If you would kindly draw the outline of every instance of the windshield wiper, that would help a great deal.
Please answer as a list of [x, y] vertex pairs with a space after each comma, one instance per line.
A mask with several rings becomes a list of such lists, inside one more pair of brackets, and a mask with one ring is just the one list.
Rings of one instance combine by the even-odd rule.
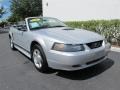
[[66, 27], [64, 26], [59, 25], [57, 26], [53, 26], [50, 28], [57, 27]]
[[50, 28], [48, 27], [43, 27], [45, 26], [41, 27], [38, 27], [30, 29], [33, 30], [38, 30], [46, 28]]

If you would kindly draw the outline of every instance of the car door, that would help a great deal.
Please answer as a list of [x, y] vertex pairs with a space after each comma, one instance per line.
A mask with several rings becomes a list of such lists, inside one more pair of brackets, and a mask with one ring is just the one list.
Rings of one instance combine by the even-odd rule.
[[18, 41], [20, 42], [18, 42], [21, 48], [25, 50], [26, 51], [30, 50], [29, 49], [28, 46], [29, 48], [29, 41], [30, 43], [29, 36], [29, 31], [27, 31], [27, 29], [26, 25], [23, 25], [21, 29], [21, 31], [20, 29], [18, 35], [19, 33], [18, 37]]
[[14, 41], [14, 42], [17, 46], [21, 46], [21, 33], [22, 33], [21, 29], [21, 25], [17, 25], [16, 30], [13, 35]]

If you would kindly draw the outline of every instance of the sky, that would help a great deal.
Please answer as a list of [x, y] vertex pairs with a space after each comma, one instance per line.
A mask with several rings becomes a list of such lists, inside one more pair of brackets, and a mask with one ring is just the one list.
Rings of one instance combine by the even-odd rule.
[[4, 6], [5, 10], [6, 8], [7, 13], [3, 16], [2, 20], [5, 19], [7, 19], [10, 15], [10, 9], [9, 11], [10, 7], [10, 0], [0, 0], [0, 6]]
[[43, 16], [54, 17], [55, 17], [61, 20], [66, 21], [75, 21], [92, 20], [111, 19], [120, 19], [120, 0], [43, 0]]
[[[45, 16], [54, 17], [58, 18], [62, 20], [83, 20], [100, 19], [120, 19], [120, 0], [43, 0], [43, 15]], [[9, 11], [10, 5], [10, 0], [0, 0], [0, 6], [2, 5], [6, 8], [7, 12], [7, 14], [1, 19], [5, 19], [9, 17], [7, 16], [10, 16], [10, 9]], [[46, 6], [46, 3], [48, 3], [48, 6]], [[71, 6], [75, 5], [74, 6], [74, 7]], [[57, 13], [54, 13], [55, 11]], [[52, 11], [53, 13], [51, 13]]]

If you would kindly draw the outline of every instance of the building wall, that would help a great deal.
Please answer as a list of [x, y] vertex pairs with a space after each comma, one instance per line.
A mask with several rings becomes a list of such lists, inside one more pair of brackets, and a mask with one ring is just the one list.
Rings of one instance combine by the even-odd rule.
[[120, 19], [120, 0], [43, 0], [43, 16], [55, 17], [60, 19], [64, 21], [84, 20], [101, 19]]

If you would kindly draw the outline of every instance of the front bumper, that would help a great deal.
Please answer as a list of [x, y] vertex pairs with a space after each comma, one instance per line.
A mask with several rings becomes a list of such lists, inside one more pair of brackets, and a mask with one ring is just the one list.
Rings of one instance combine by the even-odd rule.
[[102, 47], [95, 49], [91, 49], [86, 46], [85, 45], [86, 50], [85, 51], [75, 52], [63, 52], [55, 51], [51, 50], [49, 53], [49, 57], [51, 58], [48, 58], [48, 65], [52, 68], [57, 69], [70, 71], [77, 70], [89, 67], [97, 64], [103, 61], [107, 58], [107, 55], [110, 50], [111, 45], [109, 43], [107, 44], [102, 46]]

